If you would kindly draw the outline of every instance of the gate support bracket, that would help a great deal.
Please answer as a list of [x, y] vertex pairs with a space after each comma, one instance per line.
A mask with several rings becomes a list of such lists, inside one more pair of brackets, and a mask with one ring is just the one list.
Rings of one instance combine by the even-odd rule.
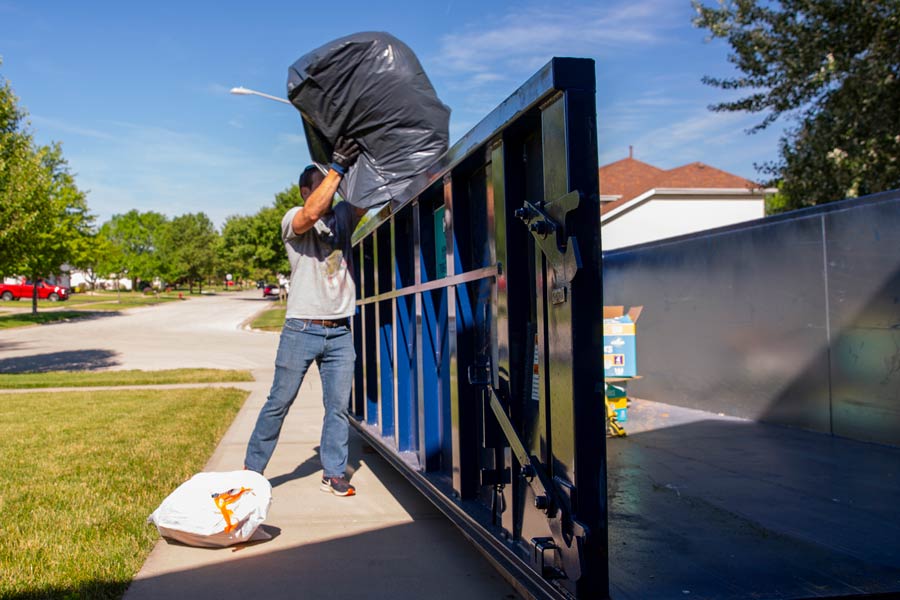
[[577, 208], [580, 202], [580, 193], [576, 189], [552, 201], [535, 204], [525, 201], [524, 206], [515, 211], [515, 216], [523, 221], [528, 227], [538, 246], [546, 257], [551, 271], [550, 292], [550, 299], [553, 304], [561, 304], [568, 301], [568, 292], [571, 282], [582, 263], [576, 238], [565, 236], [565, 217], [568, 212]]

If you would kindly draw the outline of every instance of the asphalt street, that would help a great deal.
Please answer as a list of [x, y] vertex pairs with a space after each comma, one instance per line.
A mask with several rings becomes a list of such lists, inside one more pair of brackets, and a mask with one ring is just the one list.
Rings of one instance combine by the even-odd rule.
[[241, 325], [260, 311], [272, 305], [272, 301], [263, 299], [258, 290], [214, 295], [194, 296], [182, 301], [176, 301], [119, 312], [98, 313], [87, 319], [5, 330], [0, 330], [0, 373], [31, 371], [132, 369], [156, 370], [178, 368], [256, 369], [272, 367], [277, 343], [277, 334], [246, 330]]

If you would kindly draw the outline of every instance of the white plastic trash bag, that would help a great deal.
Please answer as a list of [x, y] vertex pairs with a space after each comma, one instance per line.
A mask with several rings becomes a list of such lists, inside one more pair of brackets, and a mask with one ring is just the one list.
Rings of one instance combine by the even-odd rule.
[[269, 539], [268, 535], [256, 529], [265, 520], [271, 502], [272, 490], [269, 481], [261, 474], [248, 470], [199, 473], [174, 490], [149, 517], [148, 522], [154, 523], [162, 536], [193, 546], [208, 547], [223, 547], [255, 539]]

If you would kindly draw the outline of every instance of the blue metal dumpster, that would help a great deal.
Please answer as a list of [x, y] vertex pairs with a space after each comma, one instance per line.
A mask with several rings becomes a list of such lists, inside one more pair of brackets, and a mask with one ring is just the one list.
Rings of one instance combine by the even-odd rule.
[[452, 519], [526, 596], [595, 598], [607, 596], [606, 489], [604, 467], [601, 283], [594, 62], [586, 59], [555, 58], [477, 125], [399, 199], [369, 217], [354, 235], [360, 307], [352, 325], [358, 354], [352, 404], [353, 422], [362, 435]]

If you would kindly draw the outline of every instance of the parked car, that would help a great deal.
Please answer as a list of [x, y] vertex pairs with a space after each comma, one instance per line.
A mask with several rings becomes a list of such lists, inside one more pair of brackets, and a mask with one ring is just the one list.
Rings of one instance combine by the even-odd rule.
[[[34, 287], [31, 281], [23, 278], [19, 283], [13, 284], [0, 283], [0, 299], [7, 301], [18, 300], [21, 298], [32, 299]], [[38, 280], [37, 285], [38, 298], [52, 301], [67, 300], [71, 295], [71, 291], [68, 287], [54, 285], [42, 280]]]
[[279, 297], [279, 285], [275, 284], [266, 284], [263, 288], [263, 297], [266, 298], [271, 296], [274, 297]]

